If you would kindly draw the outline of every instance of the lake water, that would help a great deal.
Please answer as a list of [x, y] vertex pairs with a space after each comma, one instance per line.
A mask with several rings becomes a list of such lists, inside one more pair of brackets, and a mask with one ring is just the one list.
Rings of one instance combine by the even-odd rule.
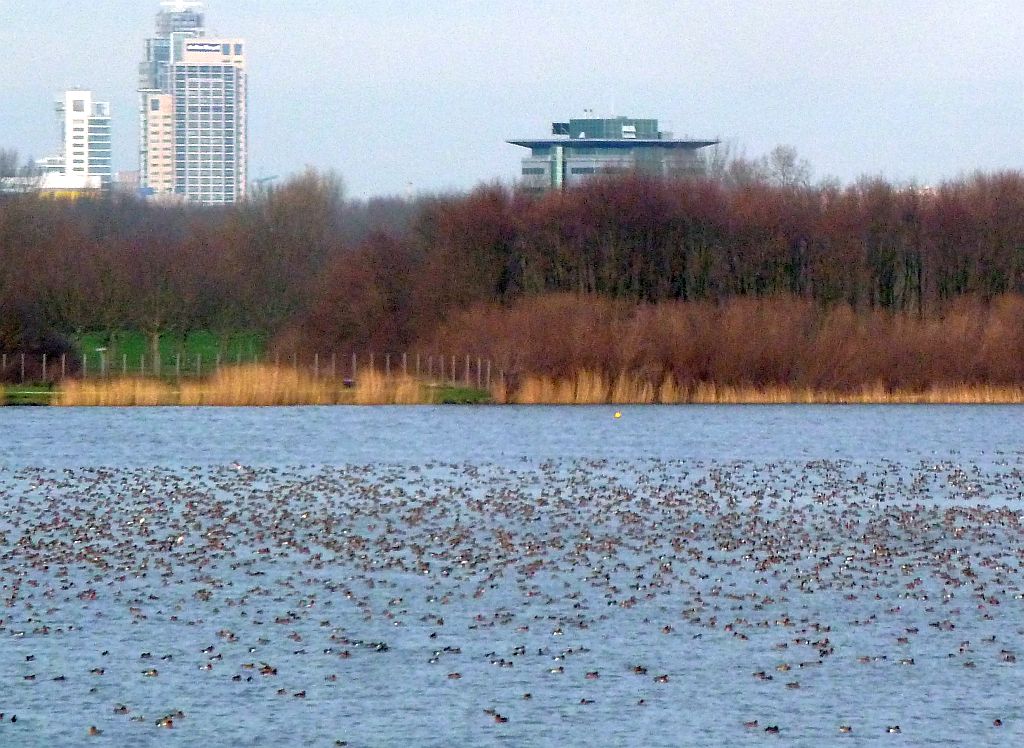
[[1024, 711], [1019, 698], [1024, 628], [1024, 410], [991, 406], [691, 406], [611, 407], [443, 407], [207, 409], [0, 409], [0, 745], [576, 745], [893, 744], [1019, 744], [1024, 738]]

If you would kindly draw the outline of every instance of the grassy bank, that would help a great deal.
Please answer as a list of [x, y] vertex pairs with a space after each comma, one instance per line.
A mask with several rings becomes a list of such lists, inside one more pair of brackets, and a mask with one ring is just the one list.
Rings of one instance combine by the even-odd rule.
[[[159, 341], [160, 356], [165, 369], [173, 366], [176, 358], [185, 370], [193, 371], [198, 363], [206, 370], [212, 369], [218, 360], [228, 363], [248, 362], [265, 355], [266, 339], [256, 334], [242, 333], [220, 336], [206, 330], [197, 330], [184, 335], [169, 332], [161, 334]], [[143, 367], [150, 372], [153, 366], [151, 341], [145, 334], [130, 329], [111, 333], [89, 332], [76, 339], [79, 351], [86, 357], [88, 370], [98, 372], [103, 365], [113, 372], [120, 372], [123, 367], [130, 373], [137, 372]]]
[[50, 405], [58, 393], [51, 384], [39, 384], [37, 385], [23, 385], [19, 386], [11, 385], [6, 386], [0, 385], [0, 405], [27, 406], [35, 406]]

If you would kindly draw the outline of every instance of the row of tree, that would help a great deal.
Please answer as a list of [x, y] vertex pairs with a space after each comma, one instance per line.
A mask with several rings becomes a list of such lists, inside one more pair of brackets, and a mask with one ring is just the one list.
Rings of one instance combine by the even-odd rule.
[[717, 180], [670, 182], [639, 176], [593, 181], [576, 189], [536, 197], [495, 186], [481, 188], [466, 196], [425, 204], [405, 235], [378, 233], [327, 265], [309, 311], [292, 330], [287, 344], [409, 346], [426, 336], [456, 310], [478, 302], [502, 302], [554, 292], [604, 296], [631, 302], [720, 301], [734, 297], [791, 296], [825, 304], [926, 315], [940, 313], [954, 298], [973, 295], [985, 300], [1007, 293], [1024, 293], [1024, 174], [1000, 173], [946, 183], [934, 189], [897, 186], [874, 178], [847, 187], [775, 184], [762, 180], [727, 183]]
[[0, 325], [0, 346], [7, 350], [29, 347], [53, 332], [72, 338], [87, 331], [141, 330], [152, 336], [202, 329], [226, 336], [243, 331], [263, 334], [283, 350], [402, 350], [424, 345], [464, 310], [479, 304], [508, 305], [520, 299], [554, 293], [602, 296], [633, 304], [671, 301], [720, 303], [734, 297], [789, 297], [820, 305], [926, 316], [940, 315], [956, 297], [990, 298], [1024, 292], [1024, 175], [1012, 172], [973, 176], [926, 189], [867, 178], [851, 185], [810, 184], [807, 168], [791, 152], [778, 152], [770, 162], [725, 164], [708, 179], [671, 182], [635, 174], [595, 180], [568, 191], [533, 195], [494, 184], [465, 194], [411, 199], [346, 200], [337, 178], [310, 172], [239, 205], [214, 210], [154, 204], [121, 197], [73, 202], [47, 200], [24, 194], [0, 194], [0, 318], [22, 321]]

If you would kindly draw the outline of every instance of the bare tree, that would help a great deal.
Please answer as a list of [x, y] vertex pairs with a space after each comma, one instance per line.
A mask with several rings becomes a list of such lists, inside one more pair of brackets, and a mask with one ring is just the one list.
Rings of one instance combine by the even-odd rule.
[[14, 181], [17, 174], [19, 158], [16, 150], [4, 149], [0, 148], [0, 193], [13, 191]]
[[786, 145], [778, 145], [766, 156], [762, 160], [763, 166], [770, 182], [781, 187], [809, 187], [811, 183], [812, 169], [809, 161], [800, 157], [794, 147]]

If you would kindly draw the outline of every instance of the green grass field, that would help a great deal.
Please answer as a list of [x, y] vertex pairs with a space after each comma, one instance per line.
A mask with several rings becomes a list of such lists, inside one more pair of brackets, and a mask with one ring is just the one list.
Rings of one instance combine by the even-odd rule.
[[[195, 331], [185, 336], [170, 334], [161, 335], [160, 350], [162, 366], [165, 370], [172, 365], [179, 356], [183, 368], [191, 370], [199, 361], [204, 371], [212, 368], [220, 355], [222, 363], [233, 363], [239, 361], [251, 361], [264, 355], [267, 342], [263, 336], [252, 334], [236, 334], [223, 339], [207, 331]], [[129, 372], [138, 372], [142, 361], [148, 371], [153, 367], [149, 340], [143, 333], [132, 331], [122, 331], [109, 336], [98, 333], [87, 333], [77, 341], [89, 371], [98, 371], [103, 364], [115, 372], [125, 368]]]
[[487, 404], [492, 402], [492, 398], [491, 393], [486, 390], [460, 386], [448, 385], [439, 387], [436, 389], [437, 401], [440, 404], [457, 404], [468, 405]]

